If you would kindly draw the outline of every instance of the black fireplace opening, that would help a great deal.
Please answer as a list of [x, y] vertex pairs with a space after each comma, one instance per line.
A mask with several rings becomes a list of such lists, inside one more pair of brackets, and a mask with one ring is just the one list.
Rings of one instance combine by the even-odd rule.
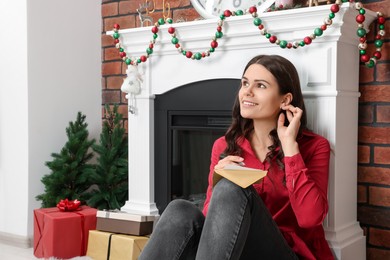
[[155, 104], [155, 144], [154, 148], [155, 154], [154, 174], [155, 182], [155, 202], [161, 214], [169, 202], [175, 199], [187, 199], [202, 209], [206, 194], [210, 164], [211, 151], [214, 141], [224, 135], [231, 122], [231, 111], [240, 81], [236, 79], [216, 79], [192, 83], [172, 90], [161, 95], [156, 95]]

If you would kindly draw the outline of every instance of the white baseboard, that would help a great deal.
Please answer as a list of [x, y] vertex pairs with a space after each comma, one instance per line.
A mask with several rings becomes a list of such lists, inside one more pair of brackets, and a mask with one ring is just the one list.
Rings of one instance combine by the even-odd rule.
[[0, 243], [11, 245], [17, 247], [24, 248], [28, 248], [32, 247], [32, 241], [34, 241], [30, 238], [29, 237], [16, 235], [4, 232], [0, 232]]

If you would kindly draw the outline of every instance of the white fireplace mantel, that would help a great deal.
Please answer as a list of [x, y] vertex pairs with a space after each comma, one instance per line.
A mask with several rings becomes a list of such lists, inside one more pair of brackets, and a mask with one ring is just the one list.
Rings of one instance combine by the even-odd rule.
[[[330, 142], [332, 149], [329, 180], [329, 212], [324, 224], [327, 239], [337, 259], [365, 259], [366, 253], [365, 238], [357, 220], [357, 143], [359, 66], [357, 26], [355, 18], [358, 13], [353, 4], [345, 3], [340, 6], [340, 10], [336, 15], [331, 26], [309, 46], [289, 50], [270, 43], [253, 24], [253, 18], [249, 15], [227, 18], [224, 24], [224, 37], [218, 40], [219, 46], [211, 56], [200, 61], [188, 59], [177, 51], [171, 42], [171, 38], [166, 29], [173, 25], [184, 49], [194, 52], [208, 50], [217, 25], [217, 19], [204, 20], [160, 26], [154, 52], [145, 63], [138, 65], [144, 74], [142, 92], [135, 97], [136, 114], [129, 113], [128, 127], [129, 137], [129, 199], [122, 210], [129, 212], [149, 215], [158, 214], [154, 198], [154, 132], [159, 130], [154, 128], [154, 95], [163, 93], [186, 84], [210, 79], [229, 78], [239, 79], [247, 62], [256, 54], [276, 54], [286, 57], [294, 63], [299, 73], [308, 114], [309, 128], [326, 137]], [[330, 5], [265, 13], [259, 15], [268, 31], [281, 39], [291, 42], [300, 40], [313, 33], [314, 29], [321, 26], [330, 13]], [[138, 57], [144, 55], [152, 36], [151, 27], [120, 30], [121, 42], [128, 54]], [[366, 29], [376, 16], [374, 12], [366, 10]]]

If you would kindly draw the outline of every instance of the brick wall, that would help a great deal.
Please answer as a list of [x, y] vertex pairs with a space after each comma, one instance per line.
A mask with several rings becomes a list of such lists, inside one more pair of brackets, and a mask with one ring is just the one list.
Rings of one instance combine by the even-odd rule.
[[[363, 228], [367, 237], [367, 259], [390, 259], [390, 19], [387, 18], [385, 23], [386, 31], [385, 42], [382, 48], [382, 56], [375, 69], [367, 69], [361, 65], [360, 74], [360, 85], [359, 87], [361, 94], [359, 106], [358, 171], [358, 220]], [[365, 7], [370, 10], [382, 12], [386, 17], [390, 16], [390, 0], [382, 1], [363, 1]], [[370, 28], [369, 43], [368, 51], [372, 55], [375, 48], [372, 40], [377, 31], [377, 24], [372, 24]]]
[[[360, 72], [360, 88], [361, 94], [359, 109], [359, 131], [358, 178], [358, 218], [367, 236], [367, 259], [390, 259], [390, 39], [390, 19], [386, 19], [386, 30], [385, 43], [382, 49], [382, 58], [378, 63], [375, 69], [367, 69], [362, 65]], [[121, 112], [124, 116], [124, 124], [127, 128], [127, 101], [124, 94], [120, 90], [126, 68], [119, 58], [117, 49], [113, 46], [113, 38], [105, 35], [106, 31], [112, 30], [114, 24], [118, 23], [123, 28], [139, 28], [140, 24], [136, 10], [144, 0], [119, 1], [102, 0], [102, 103], [119, 103]], [[171, 16], [174, 21], [183, 20], [191, 21], [199, 17], [191, 5], [189, 0], [168, 0], [171, 6]], [[364, 6], [368, 9], [384, 13], [386, 17], [390, 16], [390, 0], [377, 1], [373, 0], [364, 0]], [[151, 14], [155, 21], [162, 16], [162, 0], [156, 0], [155, 12]], [[373, 34], [377, 29], [373, 24], [371, 28], [369, 53], [373, 54]]]

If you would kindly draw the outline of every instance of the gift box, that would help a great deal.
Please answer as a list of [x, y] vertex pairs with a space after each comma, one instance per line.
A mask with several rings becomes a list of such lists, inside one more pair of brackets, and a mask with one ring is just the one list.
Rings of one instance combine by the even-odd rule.
[[101, 231], [105, 231], [109, 232], [126, 234], [139, 236], [151, 234], [153, 230], [153, 223], [156, 218], [155, 216], [151, 216], [137, 215], [124, 212], [116, 211], [97, 211], [97, 224], [96, 229]]
[[125, 259], [130, 260], [136, 260], [145, 246], [149, 238], [145, 236], [134, 236], [107, 232], [95, 230], [90, 230], [89, 233], [88, 247], [86, 255], [90, 257], [95, 260], [121, 260]]
[[34, 209], [34, 255], [38, 258], [48, 258], [50, 257], [65, 258], [65, 259], [85, 255], [88, 243], [88, 235], [89, 230], [96, 229], [96, 214], [97, 210], [86, 206], [82, 206], [76, 211], [63, 212], [56, 208], [50, 208]]

